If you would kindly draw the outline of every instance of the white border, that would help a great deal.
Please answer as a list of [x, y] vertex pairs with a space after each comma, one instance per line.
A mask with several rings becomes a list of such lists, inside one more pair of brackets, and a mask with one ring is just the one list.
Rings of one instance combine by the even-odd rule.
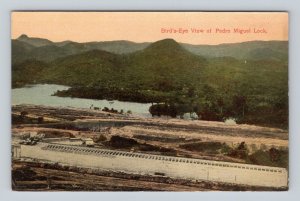
[[[1, 70], [0, 77], [0, 137], [0, 200], [44, 201], [61, 200], [67, 201], [88, 200], [95, 200], [142, 201], [170, 200], [174, 201], [181, 200], [205, 200], [210, 201], [215, 200], [228, 201], [239, 200], [248, 201], [253, 200], [257, 201], [262, 200], [282, 201], [299, 200], [300, 194], [299, 190], [300, 184], [300, 148], [299, 144], [300, 140], [300, 106], [296, 104], [300, 102], [300, 64], [299, 59], [300, 45], [300, 1], [294, 0], [208, 0], [204, 1], [196, 0], [0, 0], [0, 66]], [[10, 12], [14, 10], [111, 10], [186, 10], [209, 11], [288, 11], [290, 20], [289, 55], [289, 71], [290, 137], [290, 190], [287, 192], [208, 192], [174, 193], [132, 192], [94, 192], [90, 193], [80, 192], [52, 192], [48, 193], [42, 192], [15, 192], [11, 191], [10, 182], [10, 96], [10, 79], [11, 81], [10, 62], [11, 51], [10, 42]]]

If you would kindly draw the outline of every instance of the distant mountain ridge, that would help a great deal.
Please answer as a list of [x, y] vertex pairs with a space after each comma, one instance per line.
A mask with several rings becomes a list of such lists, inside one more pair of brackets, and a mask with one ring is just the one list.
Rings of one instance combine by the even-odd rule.
[[78, 43], [68, 41], [48, 44], [38, 39], [38, 48], [34, 42], [27, 43], [23, 41], [12, 40], [12, 88], [22, 87], [28, 84], [58, 84], [70, 86], [69, 90], [56, 92], [55, 95], [81, 98], [115, 100], [149, 103], [164, 103], [164, 109], [169, 104], [173, 111], [189, 112], [193, 111], [200, 115], [203, 120], [222, 120], [229, 117], [238, 118], [240, 123], [249, 123], [287, 127], [288, 107], [288, 66], [287, 57], [288, 53], [287, 42], [252, 42], [211, 46], [193, 46], [179, 43], [172, 39], [166, 39], [147, 44], [142, 44], [125, 41], [112, 42]]
[[[47, 39], [29, 37], [26, 35], [22, 35], [18, 38], [12, 40], [12, 53], [13, 57], [12, 59], [13, 63], [19, 63], [29, 59], [34, 59], [48, 62], [53, 61], [56, 59], [71, 55], [78, 54], [92, 50], [102, 50], [117, 54], [127, 54], [142, 50], [152, 44], [147, 42], [143, 43], [137, 43], [123, 40], [115, 41], [93, 42], [80, 43], [71, 41], [53, 42]], [[247, 42], [215, 45], [195, 45], [183, 43], [178, 43], [184, 48], [194, 54], [205, 57], [232, 57], [238, 59], [244, 59], [259, 60], [263, 59], [276, 60], [287, 60], [288, 45], [288, 41], [251, 41]]]
[[[131, 53], [122, 55], [96, 49], [85, 52], [56, 59], [50, 63], [50, 67], [45, 69], [43, 78], [46, 82], [64, 84], [72, 86], [76, 86], [80, 85], [87, 86], [96, 86], [105, 84], [116, 85], [123, 83], [124, 86], [133, 86], [138, 84], [142, 86], [149, 86], [156, 89], [168, 89], [175, 85], [182, 84], [188, 79], [195, 81], [199, 78], [202, 67], [206, 66], [207, 62], [205, 58], [193, 54], [185, 49], [172, 39], [166, 39], [151, 44], [144, 49]], [[183, 68], [186, 64], [189, 67]]]
[[[125, 54], [141, 50], [147, 47], [151, 43], [137, 43], [129, 41], [122, 40], [118, 41], [90, 42], [84, 43], [80, 43], [71, 41], [55, 42], [50, 41], [46, 39], [28, 37], [27, 35], [22, 35], [18, 38], [12, 40], [12, 63], [19, 63], [29, 59], [34, 59], [49, 62], [54, 60], [60, 58], [67, 56], [81, 53], [86, 52], [92, 50], [102, 50], [118, 54]], [[17, 55], [18, 52], [22, 52], [22, 56]]]
[[53, 43], [53, 42], [47, 39], [39, 38], [28, 37], [28, 36], [24, 34], [22, 35], [16, 39], [16, 40], [24, 42], [29, 44], [30, 45], [37, 47], [45, 46], [48, 45], [52, 45]]
[[262, 59], [275, 60], [279, 61], [284, 59], [287, 60], [288, 56], [288, 41], [248, 41], [250, 42], [232, 43], [216, 45], [197, 45], [183, 44], [184, 47], [195, 54], [200, 55], [207, 57], [232, 57], [238, 59], [243, 59], [260, 60]]

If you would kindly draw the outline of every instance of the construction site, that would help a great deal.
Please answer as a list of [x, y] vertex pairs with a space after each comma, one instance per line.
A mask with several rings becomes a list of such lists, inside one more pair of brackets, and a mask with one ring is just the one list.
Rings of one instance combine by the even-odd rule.
[[[175, 191], [239, 190], [286, 190], [288, 185], [288, 166], [286, 166], [284, 155], [288, 145], [288, 135], [286, 130], [246, 125], [228, 125], [221, 122], [187, 121], [175, 119], [145, 119], [131, 115], [114, 114], [106, 112], [83, 109], [22, 105], [13, 107], [12, 150], [12, 184], [14, 190], [101, 190], [108, 191], [112, 190]], [[256, 158], [258, 154], [268, 153], [271, 159]]]

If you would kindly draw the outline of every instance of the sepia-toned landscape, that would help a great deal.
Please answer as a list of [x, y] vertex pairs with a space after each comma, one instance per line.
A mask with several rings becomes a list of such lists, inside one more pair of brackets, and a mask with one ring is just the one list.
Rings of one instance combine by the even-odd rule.
[[[12, 189], [18, 191], [221, 191], [282, 191], [288, 189], [288, 60], [287, 13], [282, 13], [175, 13], [117, 13], [15, 12], [12, 17]], [[167, 35], [158, 29], [159, 34], [148, 40], [148, 35], [139, 32], [149, 26], [149, 33], [165, 21], [175, 27], [184, 20], [195, 25], [197, 21], [194, 15], [209, 20], [219, 21], [223, 15], [230, 15], [233, 19], [240, 15], [240, 24], [247, 23], [243, 19], [250, 15], [257, 17], [258, 24], [264, 24], [274, 14], [272, 23], [283, 24], [282, 27], [276, 27], [282, 35], [271, 34], [273, 26], [266, 24], [265, 35], [245, 35], [232, 39], [224, 36], [224, 42], [220, 43], [222, 37], [215, 35], [205, 36], [197, 43], [192, 32], [187, 36]], [[45, 28], [63, 25], [68, 29], [49, 32], [49, 39], [38, 34]], [[116, 26], [127, 20], [128, 33], [112, 34]], [[96, 42], [92, 37], [101, 23], [106, 23], [106, 32], [101, 32]], [[91, 31], [83, 35], [76, 30], [76, 20]], [[157, 24], [146, 24], [137, 18], [139, 15], [157, 20]], [[222, 23], [231, 22], [229, 18], [224, 18]], [[66, 37], [60, 41], [53, 37]], [[78, 35], [77, 42], [71, 39]]]

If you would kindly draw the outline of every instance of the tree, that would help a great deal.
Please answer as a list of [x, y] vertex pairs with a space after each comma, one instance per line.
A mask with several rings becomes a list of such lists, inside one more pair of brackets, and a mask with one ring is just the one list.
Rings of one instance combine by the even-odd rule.
[[218, 98], [217, 103], [217, 104], [220, 109], [220, 113], [222, 116], [223, 112], [223, 108], [225, 104], [224, 103], [223, 98]]
[[241, 114], [243, 118], [245, 115], [245, 111], [247, 106], [246, 101], [246, 97], [241, 95], [237, 95], [233, 97], [233, 108], [237, 113], [239, 115]]
[[175, 105], [173, 104], [175, 103], [171, 103], [169, 107], [169, 112], [171, 117], [175, 118], [177, 115], [177, 110]]
[[189, 98], [193, 98], [195, 95], [195, 87], [192, 86], [188, 88], [187, 95]]

